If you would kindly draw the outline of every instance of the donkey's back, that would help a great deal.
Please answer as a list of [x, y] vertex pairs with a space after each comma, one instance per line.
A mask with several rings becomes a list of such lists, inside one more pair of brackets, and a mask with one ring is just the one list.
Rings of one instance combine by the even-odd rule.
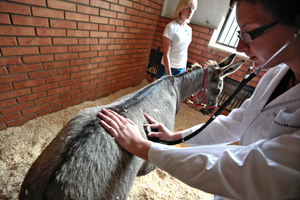
[[[171, 102], [176, 102], [177, 97], [170, 86], [171, 76], [168, 80], [160, 80], [151, 84], [140, 90], [119, 99], [109, 105], [85, 109], [72, 118], [42, 153], [33, 164], [26, 176], [21, 188], [20, 199], [110, 199], [126, 199], [136, 176], [145, 174], [153, 170], [154, 166], [131, 154], [119, 147], [113, 138], [100, 124], [97, 115], [102, 108], [108, 108], [116, 111], [124, 116], [133, 120], [141, 129], [141, 133], [146, 137], [142, 128], [142, 123], [148, 123], [143, 115], [146, 112], [166, 124], [169, 129], [173, 129], [176, 110], [176, 105]], [[168, 93], [164, 92], [169, 89]]]

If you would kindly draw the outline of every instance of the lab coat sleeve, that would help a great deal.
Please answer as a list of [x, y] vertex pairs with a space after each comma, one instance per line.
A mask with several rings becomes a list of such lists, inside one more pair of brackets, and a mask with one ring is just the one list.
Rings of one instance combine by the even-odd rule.
[[[194, 146], [222, 143], [231, 143], [239, 140], [241, 136], [240, 130], [241, 124], [245, 110], [250, 102], [250, 99], [247, 99], [241, 106], [241, 107], [233, 110], [228, 116], [220, 115], [209, 125], [200, 133], [196, 136], [185, 143], [189, 145]], [[181, 131], [182, 136], [183, 138], [200, 128], [204, 124], [200, 124], [191, 128]]]
[[152, 144], [148, 154], [150, 162], [185, 183], [195, 188], [227, 198], [238, 199], [285, 199], [293, 197], [300, 197], [300, 144], [300, 131], [293, 134], [286, 134], [271, 140], [261, 140], [247, 146], [208, 146], [181, 148], [176, 148], [158, 144]]

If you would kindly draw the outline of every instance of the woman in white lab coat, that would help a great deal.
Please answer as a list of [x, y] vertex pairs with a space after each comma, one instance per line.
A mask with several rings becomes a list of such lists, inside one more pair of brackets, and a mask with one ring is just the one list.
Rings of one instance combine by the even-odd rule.
[[[269, 68], [268, 72], [263, 76], [251, 98], [245, 101], [240, 108], [234, 110], [227, 116], [219, 116], [205, 129], [197, 136], [186, 142], [192, 148], [177, 148], [154, 143], [142, 138], [136, 125], [128, 119], [124, 118], [109, 110], [104, 110], [98, 115], [103, 119], [100, 123], [112, 134], [120, 145], [130, 152], [148, 161], [182, 181], [191, 186], [207, 192], [231, 199], [279, 199], [300, 198], [300, 64], [300, 35], [284, 50], [273, 59], [265, 68]], [[255, 68], [261, 66], [300, 29], [300, 1], [290, 0], [231, 0], [231, 4], [237, 2], [236, 15], [238, 24], [241, 29], [239, 33], [240, 41], [236, 51], [244, 52], [255, 64]], [[158, 132], [150, 133], [150, 136], [155, 136], [163, 140], [177, 140], [189, 134], [201, 126], [194, 127], [190, 129], [175, 133], [170, 132], [162, 125], [146, 114], [151, 123], [151, 128], [159, 128]], [[218, 145], [222, 143], [228, 143], [239, 140], [240, 145]]]

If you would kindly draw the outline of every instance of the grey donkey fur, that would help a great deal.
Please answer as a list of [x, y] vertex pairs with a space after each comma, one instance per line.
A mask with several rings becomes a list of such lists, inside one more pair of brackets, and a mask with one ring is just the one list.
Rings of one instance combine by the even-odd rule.
[[[198, 64], [192, 70], [181, 75], [177, 76], [166, 76], [152, 83], [137, 91], [123, 97], [108, 105], [89, 108], [82, 111], [72, 118], [56, 137], [41, 154], [33, 164], [29, 170], [25, 178], [20, 191], [19, 199], [48, 199], [52, 200], [63, 199], [90, 200], [90, 199], [113, 200], [119, 199], [122, 200], [126, 199], [133, 184], [135, 178], [140, 175], [144, 175], [155, 169], [155, 166], [129, 153], [120, 147], [106, 130], [100, 125], [97, 113], [103, 108], [111, 109], [128, 118], [129, 118], [139, 126], [141, 134], [146, 137], [143, 128], [143, 123], [148, 123], [142, 113], [148, 113], [158, 121], [162, 122], [166, 127], [172, 130], [174, 125], [175, 117], [180, 108], [181, 102], [192, 94], [201, 90], [203, 83], [203, 69]], [[208, 72], [208, 84], [207, 105], [215, 105], [222, 88], [222, 77], [237, 70], [243, 62], [238, 62], [227, 67], [226, 66], [232, 62], [234, 55], [222, 61], [218, 67], [217, 63], [211, 63], [206, 67]], [[208, 113], [212, 111], [204, 111]]]

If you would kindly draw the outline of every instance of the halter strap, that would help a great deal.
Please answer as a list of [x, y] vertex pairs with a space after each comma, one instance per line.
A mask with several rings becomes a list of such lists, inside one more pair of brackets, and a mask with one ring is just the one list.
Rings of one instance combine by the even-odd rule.
[[206, 94], [208, 90], [207, 89], [207, 69], [205, 68], [203, 68], [204, 72], [203, 87], [198, 94], [194, 96], [193, 94], [191, 97], [191, 99], [194, 100], [196, 100], [199, 96], [203, 94], [203, 96], [201, 104], [197, 104], [194, 102], [196, 101], [192, 102], [194, 106], [199, 107], [207, 108], [208, 109], [212, 109], [217, 107], [217, 104], [216, 104], [212, 106], [207, 106], [206, 102], [205, 104], [206, 98]]

